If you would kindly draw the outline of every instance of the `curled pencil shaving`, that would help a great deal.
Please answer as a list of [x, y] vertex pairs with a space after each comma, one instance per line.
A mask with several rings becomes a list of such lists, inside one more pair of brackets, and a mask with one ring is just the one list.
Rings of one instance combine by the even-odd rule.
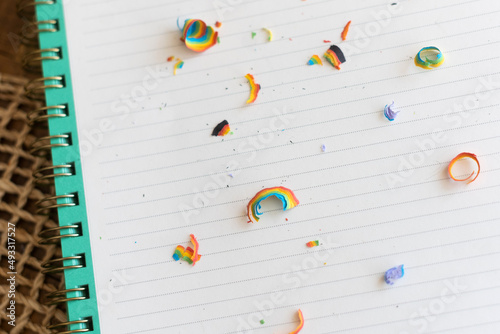
[[218, 21], [215, 22], [215, 27], [220, 28], [222, 25], [222, 23]]
[[384, 278], [386, 283], [390, 285], [394, 285], [395, 281], [403, 277], [404, 275], [404, 265], [399, 265], [401, 266], [394, 267], [386, 271]]
[[250, 91], [250, 96], [246, 102], [246, 104], [249, 104], [255, 102], [255, 100], [256, 100], [261, 88], [261, 86], [260, 84], [256, 84], [254, 79], [253, 75], [249, 74], [248, 73], [245, 77], [248, 81], [250, 85], [251, 90]]
[[191, 242], [194, 246], [194, 250], [189, 247], [184, 248], [183, 246], [179, 245], [176, 248], [172, 257], [176, 261], [183, 260], [189, 263], [194, 265], [197, 261], [199, 261], [201, 257], [202, 256], [198, 254], [199, 245], [196, 239], [193, 234], [190, 235], [191, 241]]
[[295, 195], [292, 190], [284, 187], [273, 187], [271, 188], [267, 188], [260, 191], [250, 200], [247, 206], [247, 215], [249, 220], [248, 223], [253, 222], [258, 222], [260, 218], [259, 217], [263, 213], [259, 211], [261, 208], [261, 202], [269, 197], [274, 196], [278, 198], [282, 202], [283, 206], [283, 210], [288, 210], [293, 208], [299, 204], [299, 201]]
[[399, 110], [395, 110], [394, 105], [395, 104], [393, 100], [392, 103], [388, 105], [385, 106], [384, 111], [384, 116], [390, 121], [394, 121], [397, 115], [398, 115], [400, 111]]
[[[478, 159], [476, 155], [472, 153], [463, 152], [465, 153], [461, 153], [454, 158], [450, 163], [448, 167], [448, 173], [451, 178], [455, 181], [467, 182], [467, 184], [468, 184], [476, 180], [479, 175], [480, 171], [480, 164]], [[454, 176], [452, 171], [453, 167], [457, 161], [461, 160], [463, 159], [472, 159], [477, 165], [477, 172], [474, 171], [466, 178], [461, 179]], [[475, 177], [473, 177], [474, 175], [475, 173]]]
[[198, 254], [199, 247], [199, 243], [198, 242], [193, 234], [190, 234], [191, 242], [193, 245], [193, 254], [191, 258], [193, 266], [200, 260], [201, 256], [201, 255]]
[[221, 122], [213, 129], [212, 136], [223, 136], [227, 135], [230, 131], [230, 127], [228, 122], [226, 121], [228, 120], [225, 120]]
[[169, 62], [173, 61], [175, 57], [173, 56], [171, 56], [167, 58], [168, 63]]
[[307, 242], [306, 246], [310, 248], [314, 247], [319, 246], [319, 240], [314, 240], [316, 241], [311, 241]]
[[296, 329], [293, 331], [289, 333], [291, 334], [295, 334], [299, 333], [302, 329], [304, 325], [304, 320], [302, 311], [299, 308], [298, 312], [298, 316], [299, 316], [300, 323]]
[[261, 28], [264, 30], [268, 33], [268, 40], [270, 43], [273, 39], [273, 34], [271, 30], [267, 28]]
[[[440, 66], [444, 63], [444, 56], [438, 47], [431, 46], [427, 47], [421, 49], [417, 54], [414, 60], [415, 65], [424, 69], [430, 70], [431, 69], [436, 68]], [[429, 58], [428, 56], [432, 55], [432, 58]], [[426, 56], [423, 58], [423, 54]]]
[[324, 57], [330, 64], [339, 70], [340, 70], [340, 64], [344, 63], [346, 60], [344, 55], [342, 51], [339, 47], [335, 45], [331, 45], [329, 49], [325, 52]]
[[182, 68], [184, 64], [184, 62], [183, 61], [179, 59], [177, 63], [174, 66], [174, 74], [175, 76], [178, 69], [182, 69]]
[[208, 26], [201, 20], [191, 19], [185, 20], [184, 26], [182, 30], [182, 34], [181, 41], [183, 41], [188, 48], [196, 52], [201, 52], [205, 51], [213, 46], [217, 43], [218, 32], [214, 31], [212, 27]]
[[322, 66], [323, 64], [321, 60], [318, 55], [313, 55], [309, 60], [307, 63], [307, 65], [320, 65]]
[[344, 28], [341, 34], [341, 37], [343, 41], [345, 41], [349, 30], [350, 24], [351, 26], [351, 21], [349, 21]]

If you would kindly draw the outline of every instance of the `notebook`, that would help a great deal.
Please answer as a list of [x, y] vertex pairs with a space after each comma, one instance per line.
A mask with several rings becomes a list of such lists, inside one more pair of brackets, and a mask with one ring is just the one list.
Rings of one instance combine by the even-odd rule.
[[[500, 331], [500, 137], [499, 2], [491, 0], [453, 0], [431, 1], [251, 0], [179, 1], [173, 0], [71, 1], [36, 2], [38, 21], [56, 20], [54, 32], [40, 32], [44, 77], [35, 88], [45, 92], [49, 115], [50, 139], [55, 175], [56, 197], [51, 203], [58, 209], [63, 259], [46, 264], [47, 271], [64, 271], [68, 314], [69, 323], [50, 328], [67, 333], [297, 333], [496, 333]], [[205, 52], [192, 52], [181, 39], [183, 26], [188, 19], [201, 20], [218, 32], [218, 41]], [[285, 211], [276, 196], [262, 201], [260, 221], [248, 223], [247, 204], [260, 190], [280, 186], [292, 191], [300, 204]], [[474, 183], [454, 181], [447, 172], [451, 161], [462, 152], [476, 154], [481, 170]], [[416, 54], [424, 47], [438, 47], [444, 59], [442, 66], [427, 70], [415, 65]], [[200, 259], [194, 265], [172, 258], [177, 246], [193, 248], [191, 233], [198, 240]], [[452, 166], [452, 175], [460, 178], [479, 171], [473, 159], [462, 159]], [[342, 51], [346, 61], [336, 69], [323, 56], [332, 44]], [[404, 275], [390, 285], [385, 282], [386, 270], [403, 265]], [[247, 74], [261, 87], [255, 102], [246, 104], [251, 92]], [[231, 128], [226, 136], [212, 136], [215, 127], [225, 119]], [[386, 106], [399, 112], [392, 122], [383, 115]], [[352, 21], [344, 42], [340, 36], [348, 21]], [[306, 64], [316, 54], [323, 64]]]

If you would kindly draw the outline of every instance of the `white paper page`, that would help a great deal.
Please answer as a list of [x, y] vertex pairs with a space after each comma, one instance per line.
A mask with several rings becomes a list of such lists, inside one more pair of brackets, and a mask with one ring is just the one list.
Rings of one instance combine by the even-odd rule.
[[[297, 310], [302, 309], [306, 323], [301, 333], [497, 333], [500, 329], [500, 93], [500, 22], [500, 2], [492, 0], [350, 1], [249, 0], [235, 1], [92, 0], [64, 2], [89, 222], [102, 333], [290, 333], [299, 324]], [[179, 39], [178, 19], [199, 18], [211, 25], [221, 20], [220, 43], [202, 54], [189, 51]], [[264, 214], [258, 223], [247, 224], [246, 204], [260, 189], [282, 185], [294, 191], [301, 204], [289, 211], [281, 211], [279, 201], [269, 199], [263, 203]], [[478, 154], [482, 172], [473, 184], [452, 181], [447, 174], [448, 163], [461, 151]], [[414, 66], [415, 54], [425, 46], [439, 46], [447, 59], [442, 67], [429, 71]], [[195, 266], [171, 259], [176, 245], [188, 246], [191, 232], [199, 239], [201, 259]], [[338, 71], [325, 61], [323, 66], [306, 66], [311, 55], [322, 56], [331, 43], [339, 46], [348, 58]], [[383, 282], [385, 270], [404, 263], [406, 275], [392, 287]], [[245, 74], [251, 73], [263, 88], [254, 104], [245, 105], [250, 89]], [[393, 123], [383, 117], [383, 107], [394, 100], [401, 112]], [[221, 138], [211, 136], [214, 126], [227, 119], [233, 133]], [[170, 55], [183, 59], [186, 65], [173, 76], [173, 63], [166, 60]], [[349, 20], [353, 21], [346, 41], [341, 42], [340, 33]], [[322, 245], [307, 249], [306, 242], [319, 239]], [[274, 39], [269, 43], [263, 26], [272, 30]], [[465, 165], [464, 172], [475, 166]]]

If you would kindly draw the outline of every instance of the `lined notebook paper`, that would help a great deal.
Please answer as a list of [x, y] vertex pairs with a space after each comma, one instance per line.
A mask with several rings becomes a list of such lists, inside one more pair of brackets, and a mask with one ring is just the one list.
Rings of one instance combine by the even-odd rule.
[[[162, 1], [94, 1], [68, 1], [64, 5], [73, 82], [101, 327], [102, 333], [290, 333], [298, 324], [297, 309], [302, 309], [305, 319], [303, 333], [497, 333], [500, 328], [500, 137], [499, 2], [491, 0], [351, 1], [332, 0]], [[199, 18], [211, 25], [220, 20], [220, 43], [198, 55], [183, 45], [177, 23], [190, 18]], [[280, 185], [292, 189], [301, 203], [291, 211], [281, 211], [279, 201], [265, 200], [260, 222], [247, 224], [246, 203], [261, 189]], [[483, 170], [472, 184], [453, 182], [447, 175], [448, 162], [461, 152], [477, 153]], [[425, 46], [439, 46], [447, 59], [442, 67], [428, 72], [414, 65], [415, 54]], [[194, 267], [171, 259], [176, 245], [188, 246], [191, 232], [199, 239], [201, 259]], [[325, 62], [324, 66], [306, 66], [311, 55], [322, 55], [332, 43], [343, 49], [347, 59], [339, 71]], [[383, 281], [385, 270], [404, 263], [406, 275], [392, 287]], [[250, 92], [246, 74], [251, 73], [262, 88], [255, 104], [245, 105]], [[224, 137], [211, 137], [212, 128], [225, 119], [233, 133]], [[401, 111], [394, 123], [384, 118], [383, 107], [393, 101]], [[174, 77], [170, 55], [186, 62]], [[353, 20], [346, 42], [339, 35], [347, 21]], [[306, 248], [307, 241], [320, 240], [319, 247]], [[274, 38], [270, 43], [265, 28], [272, 30]], [[472, 166], [462, 165], [464, 173]]]

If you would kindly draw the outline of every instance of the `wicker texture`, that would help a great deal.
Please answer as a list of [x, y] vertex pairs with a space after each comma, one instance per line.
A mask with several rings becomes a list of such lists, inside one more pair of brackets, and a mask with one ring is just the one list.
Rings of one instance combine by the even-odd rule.
[[[63, 287], [62, 274], [45, 275], [41, 274], [41, 263], [60, 256], [60, 248], [54, 244], [46, 246], [38, 244], [38, 233], [43, 229], [58, 226], [52, 217], [35, 215], [35, 201], [54, 193], [52, 187], [37, 187], [33, 182], [32, 171], [49, 164], [45, 159], [33, 157], [29, 152], [29, 145], [38, 137], [46, 134], [46, 129], [31, 129], [26, 123], [26, 113], [41, 106], [41, 102], [31, 101], [24, 97], [23, 87], [27, 80], [23, 78], [0, 74], [0, 240], [0, 312], [1, 316], [0, 333], [26, 333], [50, 333], [44, 327], [51, 323], [65, 321], [66, 317], [63, 305], [57, 306], [45, 306], [43, 302], [47, 294]], [[11, 327], [8, 323], [5, 310], [9, 301], [6, 295], [9, 289], [7, 282], [8, 263], [7, 258], [7, 230], [8, 222], [16, 225], [16, 315], [16, 327]]]

